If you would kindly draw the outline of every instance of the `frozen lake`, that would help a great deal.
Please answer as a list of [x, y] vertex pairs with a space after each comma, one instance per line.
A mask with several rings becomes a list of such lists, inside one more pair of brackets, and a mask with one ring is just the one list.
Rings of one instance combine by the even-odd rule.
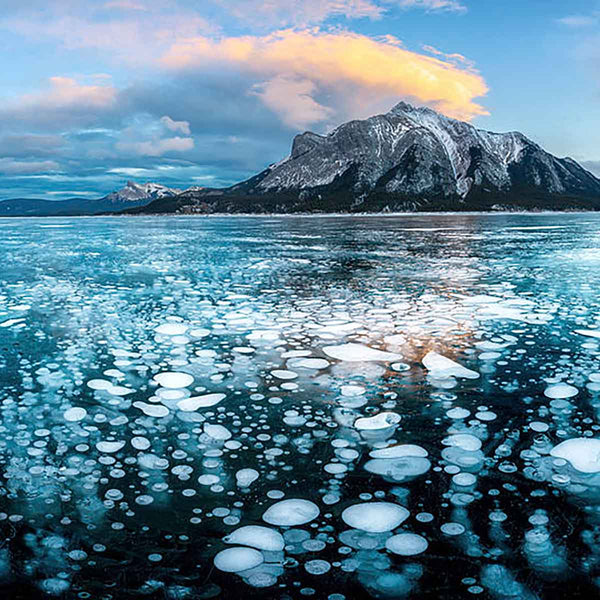
[[99, 600], [240, 598], [358, 600], [370, 598], [533, 600], [586, 599], [599, 596], [600, 576], [600, 214], [489, 215], [464, 214], [375, 217], [197, 217], [0, 219], [0, 590], [10, 599], [55, 597]]

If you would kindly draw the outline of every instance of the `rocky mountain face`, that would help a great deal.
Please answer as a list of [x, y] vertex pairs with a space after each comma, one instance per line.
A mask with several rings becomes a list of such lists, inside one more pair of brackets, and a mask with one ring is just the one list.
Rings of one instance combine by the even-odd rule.
[[250, 179], [227, 189], [203, 189], [152, 202], [139, 212], [272, 212], [333, 211], [352, 212], [398, 210], [476, 210], [532, 208], [558, 209], [573, 208], [600, 209], [600, 180], [569, 158], [556, 158], [519, 132], [495, 133], [478, 129], [467, 123], [446, 117], [428, 108], [416, 108], [402, 101], [386, 114], [345, 123], [326, 136], [308, 132], [294, 137], [290, 156]]

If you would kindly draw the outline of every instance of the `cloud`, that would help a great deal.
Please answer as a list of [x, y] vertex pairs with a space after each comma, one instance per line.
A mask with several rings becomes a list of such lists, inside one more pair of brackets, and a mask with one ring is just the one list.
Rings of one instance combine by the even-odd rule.
[[247, 23], [263, 27], [274, 27], [281, 28], [289, 26], [300, 27], [323, 23], [332, 18], [341, 17], [348, 19], [367, 19], [375, 20], [380, 19], [393, 8], [408, 9], [422, 9], [428, 12], [463, 12], [467, 10], [463, 3], [458, 0], [302, 0], [213, 0], [227, 9], [230, 14]]
[[357, 19], [361, 18], [380, 19], [387, 9], [375, 1], [369, 0], [304, 0], [300, 2], [296, 0], [220, 0], [220, 4], [225, 6], [230, 13], [239, 19], [263, 26], [274, 26], [278, 27], [293, 26], [304, 26], [321, 23], [332, 17], [340, 16], [349, 19]]
[[47, 79], [47, 84], [42, 90], [11, 98], [0, 106], [0, 129], [7, 131], [25, 129], [27, 133], [34, 131], [39, 134], [43, 131], [60, 132], [76, 127], [91, 126], [104, 118], [105, 115], [113, 113], [118, 109], [117, 89], [110, 84], [100, 85], [85, 85], [69, 77], [54, 76]]
[[204, 34], [216, 34], [220, 29], [211, 24], [195, 11], [178, 9], [166, 11], [152, 10], [153, 4], [139, 4], [140, 9], [132, 11], [133, 3], [129, 3], [129, 9], [123, 13], [125, 6], [113, 8], [114, 15], [104, 18], [98, 18], [91, 9], [83, 10], [85, 3], [80, 3], [71, 11], [59, 4], [49, 6], [46, 10], [40, 8], [9, 16], [4, 15], [0, 17], [0, 28], [29, 38], [37, 42], [50, 39], [68, 50], [91, 49], [104, 52], [103, 57], [134, 65], [149, 64], [167, 48], [182, 37]]
[[58, 170], [60, 168], [58, 163], [54, 161], [42, 161], [34, 162], [16, 161], [10, 158], [2, 158], [0, 161], [0, 173], [7, 175], [21, 175], [54, 171]]
[[104, 108], [113, 104], [116, 96], [116, 89], [110, 85], [82, 85], [74, 79], [66, 77], [55, 76], [49, 78], [50, 88], [41, 93], [25, 95], [20, 98], [20, 105], [36, 105], [41, 104], [45, 106], [59, 108], [77, 106], [86, 106], [96, 108]]
[[[455, 12], [466, 12], [467, 8], [463, 3], [458, 0], [399, 0], [398, 2], [399, 6], [406, 9], [415, 8], [421, 8], [430, 12], [434, 11]], [[393, 2], [395, 0], [387, 0]]]
[[184, 134], [189, 135], [191, 134], [189, 121], [176, 121], [165, 115], [160, 120], [166, 128], [170, 131], [176, 132], [178, 131]]
[[131, 142], [119, 142], [116, 146], [119, 150], [136, 154], [142, 156], [149, 156], [156, 157], [173, 152], [184, 152], [193, 149], [195, 141], [191, 138], [184, 138], [177, 136], [176, 137], [130, 143]]
[[375, 39], [347, 31], [325, 31], [315, 28], [299, 31], [286, 29], [264, 37], [248, 36], [223, 38], [216, 40], [204, 37], [190, 38], [174, 45], [163, 58], [163, 64], [173, 70], [205, 70], [221, 66], [238, 69], [256, 79], [254, 89], [268, 106], [276, 101], [293, 104], [293, 121], [307, 123], [321, 121], [326, 111], [334, 111], [339, 122], [347, 118], [364, 117], [389, 108], [398, 100], [402, 98], [431, 106], [453, 117], [469, 119], [487, 112], [476, 100], [489, 91], [482, 77], [470, 67], [405, 49], [396, 38]]
[[265, 105], [278, 115], [285, 124], [294, 129], [304, 129], [310, 126], [327, 120], [332, 117], [334, 113], [333, 109], [324, 106], [315, 101], [311, 95], [316, 91], [316, 84], [307, 79], [296, 79], [282, 75], [260, 84], [256, 84], [251, 92], [261, 98]]
[[573, 28], [579, 28], [588, 27], [597, 24], [599, 20], [597, 16], [593, 15], [589, 16], [583, 15], [571, 15], [556, 20], [561, 24]]
[[33, 154], [38, 155], [42, 155], [55, 154], [58, 149], [64, 146], [65, 142], [63, 136], [53, 135], [19, 134], [21, 135], [6, 135], [0, 138], [0, 157], [26, 157]]
[[116, 1], [111, 1], [104, 4], [102, 8], [110, 10], [112, 9], [130, 11], [146, 11], [147, 7], [140, 3], [128, 1], [129, 0], [114, 0]]

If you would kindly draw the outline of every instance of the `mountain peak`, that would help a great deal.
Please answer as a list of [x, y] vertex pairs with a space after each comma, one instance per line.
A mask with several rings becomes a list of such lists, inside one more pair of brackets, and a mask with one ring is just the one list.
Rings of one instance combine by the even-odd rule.
[[386, 114], [395, 115], [402, 115], [400, 114], [419, 112], [424, 113], [428, 113], [436, 115], [441, 117], [444, 116], [429, 107], [423, 106], [416, 106], [409, 103], [405, 101], [400, 101]]
[[124, 187], [106, 196], [105, 200], [116, 204], [129, 202], [138, 204], [155, 199], [170, 196], [178, 195], [181, 191], [180, 189], [170, 188], [160, 184], [149, 182], [143, 184], [139, 184], [133, 181], [129, 180]]
[[244, 190], [255, 196], [264, 195], [321, 199], [332, 194], [346, 198], [352, 207], [367, 206], [373, 201], [389, 203], [395, 207], [437, 203], [458, 207], [469, 202], [469, 198], [506, 199], [523, 193], [532, 194], [536, 202], [539, 197], [555, 198], [560, 197], [597, 198], [600, 203], [600, 181], [575, 162], [555, 157], [518, 132], [496, 133], [478, 129], [471, 124], [447, 117], [429, 107], [416, 107], [402, 100], [385, 114], [342, 124], [325, 137], [309, 132], [294, 137], [290, 158], [274, 165], [262, 174], [232, 188], [232, 194]]

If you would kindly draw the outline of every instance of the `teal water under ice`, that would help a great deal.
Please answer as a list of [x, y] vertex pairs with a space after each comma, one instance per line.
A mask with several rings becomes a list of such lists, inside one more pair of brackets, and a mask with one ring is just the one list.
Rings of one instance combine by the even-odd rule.
[[0, 219], [0, 591], [9, 598], [171, 599], [238, 598], [348, 600], [368, 598], [541, 600], [593, 598], [600, 594], [600, 214], [489, 215], [462, 214], [373, 217], [197, 217]]

